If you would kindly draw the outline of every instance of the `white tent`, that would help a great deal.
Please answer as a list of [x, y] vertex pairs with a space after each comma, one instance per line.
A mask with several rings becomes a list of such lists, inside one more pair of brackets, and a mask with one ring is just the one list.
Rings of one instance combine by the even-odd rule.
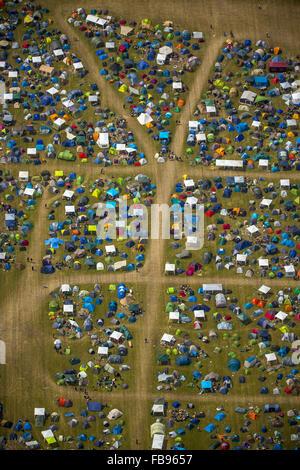
[[222, 292], [223, 289], [222, 284], [203, 284], [202, 286], [204, 294], [205, 293]]
[[169, 320], [174, 321], [179, 321], [179, 312], [169, 312]]
[[166, 263], [165, 266], [165, 273], [171, 274], [175, 274], [175, 264]]
[[138, 117], [137, 119], [140, 124], [142, 125], [146, 125], [148, 123], [152, 122], [153, 120], [151, 116], [149, 114], [145, 113], [141, 113]]
[[175, 337], [172, 335], [165, 333], [162, 337], [160, 341], [168, 344], [174, 344], [176, 341]]
[[260, 292], [264, 294], [268, 294], [271, 289], [270, 287], [263, 285], [257, 290]]
[[97, 351], [99, 355], [107, 356], [108, 354], [108, 347], [100, 346], [98, 347], [98, 351]]
[[271, 353], [269, 354], [265, 354], [266, 359], [268, 364], [271, 365], [276, 364], [277, 362], [277, 358], [275, 353]]
[[164, 435], [162, 434], [154, 434], [153, 437], [152, 446], [152, 450], [161, 450], [163, 449], [164, 439]]

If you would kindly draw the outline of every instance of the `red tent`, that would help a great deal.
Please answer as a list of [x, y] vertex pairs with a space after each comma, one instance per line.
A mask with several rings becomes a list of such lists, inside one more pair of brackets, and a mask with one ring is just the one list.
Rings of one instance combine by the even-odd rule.
[[274, 320], [275, 316], [274, 314], [270, 314], [268, 311], [265, 315], [265, 317], [269, 319], [270, 321]]

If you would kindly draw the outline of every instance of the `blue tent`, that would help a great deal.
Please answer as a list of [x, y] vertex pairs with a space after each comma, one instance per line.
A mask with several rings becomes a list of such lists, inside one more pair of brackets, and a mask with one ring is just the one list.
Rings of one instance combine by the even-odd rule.
[[225, 413], [221, 412], [214, 416], [214, 418], [218, 421], [223, 421], [221, 420], [225, 419], [226, 416]]
[[102, 403], [100, 402], [94, 402], [88, 401], [87, 403], [87, 407], [89, 411], [97, 412], [102, 410]]
[[229, 360], [227, 366], [232, 372], [236, 372], [240, 369], [241, 365], [239, 360], [235, 358], [233, 358]]

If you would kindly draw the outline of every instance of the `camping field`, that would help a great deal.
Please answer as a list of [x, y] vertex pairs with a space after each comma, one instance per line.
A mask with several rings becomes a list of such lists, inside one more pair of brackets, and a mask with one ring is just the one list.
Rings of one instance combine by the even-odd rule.
[[[129, 165], [111, 146], [109, 154], [110, 163], [95, 164], [95, 138], [87, 131], [85, 135], [91, 144], [87, 159], [78, 157], [89, 145], [78, 142], [70, 150], [77, 158], [73, 161], [45, 158], [38, 162], [4, 162], [11, 149], [2, 125], [0, 140], [0, 183], [9, 183], [0, 187], [0, 252], [10, 256], [0, 263], [0, 353], [4, 351], [5, 360], [0, 365], [0, 401], [3, 405], [3, 415], [0, 419], [0, 447], [9, 450], [24, 450], [26, 440], [37, 440], [42, 449], [152, 450], [151, 426], [159, 417], [164, 425], [181, 409], [190, 412], [185, 420], [165, 427], [163, 449], [207, 450], [216, 442], [215, 448], [241, 446], [245, 449], [272, 448], [278, 444], [284, 451], [299, 447], [300, 375], [297, 365], [282, 366], [282, 360], [294, 351], [291, 339], [282, 340], [283, 334], [292, 334], [293, 340], [300, 337], [299, 205], [300, 185], [298, 166], [274, 172], [258, 168], [234, 170], [195, 164], [196, 146], [192, 154], [186, 153], [189, 122], [196, 119], [194, 112], [206, 93], [217, 59], [227, 39], [243, 43], [248, 39], [255, 51], [257, 41], [263, 40], [271, 47], [282, 47], [284, 57], [300, 57], [299, 33], [300, 3], [296, 0], [210, 0], [167, 0], [163, 2], [70, 0], [41, 0], [38, 4], [47, 9], [51, 27], [67, 35], [71, 50], [89, 72], [82, 78], [73, 73], [65, 84], [66, 90], [83, 89], [82, 103], [86, 103], [93, 84], [99, 93], [99, 106], [105, 113], [97, 115], [91, 106], [70, 118], [75, 130], [84, 119], [83, 129], [103, 118], [105, 127], [113, 127], [118, 120], [125, 119], [136, 149], [135, 157]], [[118, 91], [99, 71], [103, 66], [85, 33], [68, 21], [73, 11], [81, 8], [87, 13], [100, 10], [118, 21], [136, 22], [137, 27], [148, 17], [153, 25], [172, 22], [175, 31], [202, 31], [205, 38], [196, 54], [200, 61], [194, 71], [182, 76], [188, 90], [183, 93], [184, 105], [167, 125], [172, 137], [168, 149], [182, 161], [169, 159], [149, 128], [142, 126], [126, 100], [129, 95]], [[175, 185], [188, 179], [214, 182], [241, 175], [251, 182], [249, 192], [233, 192], [230, 199], [222, 199], [223, 185], [215, 192], [222, 207], [244, 209], [248, 215], [230, 218], [230, 229], [225, 226], [229, 218], [218, 222], [219, 214], [205, 215], [204, 246], [185, 259], [175, 257], [186, 247], [183, 239], [174, 247], [174, 239], [148, 239], [147, 243], [127, 244], [128, 238], [98, 240], [89, 223], [97, 221], [96, 204], [103, 201], [114, 204], [120, 195], [137, 206], [146, 202], [149, 215], [151, 203], [172, 205], [176, 194]], [[216, 269], [214, 260], [186, 276], [191, 262], [201, 263], [204, 252], [236, 256], [233, 235], [244, 236], [254, 209], [261, 218], [258, 227], [268, 242], [277, 234], [277, 252], [265, 255], [264, 250], [249, 252], [249, 259], [268, 258], [270, 263], [267, 275], [261, 275], [257, 263], [253, 265], [253, 276], [244, 276], [250, 265], [234, 263], [233, 269]], [[271, 209], [282, 208], [285, 198], [293, 200], [292, 209], [280, 220], [281, 213], [264, 214], [269, 210], [248, 202], [253, 199], [252, 186], [260, 185], [263, 191], [271, 182], [278, 194], [272, 201]], [[215, 301], [216, 290], [207, 298], [202, 289], [205, 284], [221, 284], [228, 305], [217, 308]], [[22, 192], [27, 185], [18, 180], [20, 171], [29, 171], [29, 180], [35, 188], [34, 210]], [[60, 419], [56, 422], [49, 416], [42, 427], [35, 426], [34, 408], [45, 408], [47, 413], [59, 413]], [[32, 423], [31, 438], [19, 439], [26, 427], [17, 430], [18, 440], [9, 439], [18, 420]], [[204, 377], [212, 372], [221, 376], [213, 392], [207, 393], [203, 387]], [[17, 213], [18, 225], [12, 232], [5, 226], [4, 214], [12, 209]], [[15, 40], [22, 44], [29, 28], [22, 20], [14, 30]], [[0, 7], [0, 26], [8, 8], [20, 10], [25, 4], [3, 1]], [[299, 114], [294, 133], [292, 158], [299, 162]], [[126, 348], [121, 362], [110, 363], [115, 370], [106, 372], [110, 354], [120, 354], [120, 344]], [[25, 122], [23, 110], [10, 104], [9, 109], [19, 127]], [[164, 414], [156, 417], [151, 412], [153, 404], [159, 397], [166, 403]], [[195, 326], [194, 310], [201, 310], [207, 305], [206, 320]], [[189, 354], [191, 345], [195, 346], [189, 365], [178, 366], [177, 357]], [[87, 401], [106, 403], [101, 412], [87, 412]], [[164, 274], [167, 261], [183, 269], [180, 275]], [[295, 276], [278, 276], [286, 263], [295, 265]], [[264, 354], [277, 352], [286, 346], [288, 350], [268, 364]], [[239, 66], [228, 60], [222, 73], [239, 73]], [[207, 224], [217, 224], [216, 238], [207, 241]], [[194, 195], [207, 196], [207, 211], [212, 207], [210, 190], [199, 189]], [[55, 423], [53, 442], [45, 440], [42, 433]], [[264, 405], [279, 404], [281, 412], [263, 413]], [[14, 146], [26, 148], [33, 145], [16, 135]], [[8, 59], [17, 67], [16, 56], [22, 48], [9, 50]], [[56, 402], [61, 398], [72, 400], [73, 407], [63, 409]], [[219, 393], [225, 375], [232, 382], [225, 394]], [[122, 303], [117, 290], [124, 283], [128, 303]], [[240, 369], [228, 370], [228, 360], [238, 358]], [[121, 410], [122, 415], [110, 421], [106, 415], [113, 409]], [[139, 38], [135, 37], [134, 61], [140, 60]], [[282, 232], [289, 232], [290, 245], [280, 246]], [[281, 192], [282, 179], [288, 179], [293, 191]], [[127, 185], [146, 176], [142, 187], [131, 189]], [[163, 334], [174, 335], [174, 344], [169, 345], [161, 341]], [[245, 361], [254, 355], [259, 361], [258, 366], [245, 366]], [[124, 333], [120, 342], [108, 338], [113, 331]], [[117, 270], [112, 265], [122, 260], [127, 260], [127, 268]], [[105, 249], [108, 244], [116, 246], [118, 252], [111, 257]], [[45, 146], [51, 145], [53, 134], [41, 136]], [[29, 232], [20, 232], [26, 220], [34, 225]], [[62, 196], [66, 188], [75, 192], [70, 201]], [[50, 264], [56, 269], [44, 275], [40, 268]], [[44, 93], [52, 85], [49, 78], [39, 88]], [[250, 132], [241, 144], [250, 147], [253, 143]], [[73, 205], [77, 208], [68, 220], [66, 205]], [[180, 312], [180, 321], [169, 319], [169, 312]], [[71, 292], [64, 296], [60, 291], [62, 285], [67, 285]], [[263, 285], [271, 288], [266, 296], [258, 290]], [[278, 311], [287, 313], [282, 321], [274, 316]], [[63, 152], [65, 148], [60, 140], [54, 151]], [[110, 352], [98, 354], [98, 347], [104, 345]], [[67, 65], [58, 62], [55, 69], [68, 70]], [[195, 411], [205, 413], [192, 424]], [[226, 415], [221, 422], [214, 418], [220, 411]], [[166, 158], [163, 163], [156, 162], [158, 152]], [[253, 299], [263, 302], [263, 306], [249, 305]], [[280, 96], [274, 98], [275, 107], [281, 107]], [[28, 241], [21, 250], [20, 234]], [[63, 306], [68, 304], [75, 306], [71, 314]], [[280, 222], [274, 227], [264, 223], [269, 220]], [[79, 225], [77, 217], [90, 211]], [[247, 409], [243, 414], [234, 411], [238, 406]], [[233, 97], [233, 106], [239, 107], [239, 98]], [[272, 164], [278, 152], [271, 148]], [[87, 328], [83, 321], [88, 317], [92, 324]], [[115, 144], [119, 138], [112, 130], [112, 139]], [[95, 416], [86, 427], [85, 417]], [[74, 427], [68, 422], [73, 418], [79, 421]], [[82, 195], [89, 198], [84, 204], [79, 202]], [[217, 333], [215, 340], [209, 336], [212, 329]], [[117, 191], [107, 198], [107, 192], [113, 188]], [[190, 290], [186, 297], [180, 294], [185, 288]], [[124, 338], [125, 326], [132, 336]], [[257, 323], [268, 318], [273, 324]], [[258, 335], [263, 328], [271, 335]], [[55, 352], [54, 340], [62, 345]], [[54, 225], [63, 221], [63, 231]], [[120, 369], [121, 364], [129, 365], [130, 370]], [[212, 422], [216, 428], [204, 430]], [[291, 237], [290, 226], [297, 226]], [[40, 136], [34, 132], [32, 142]], [[12, 174], [17, 183], [10, 184]], [[232, 159], [241, 159], [236, 152]], [[134, 303], [140, 308], [130, 310]], [[68, 251], [65, 243], [73, 244]], [[217, 114], [217, 120], [227, 115]], [[239, 440], [229, 438], [239, 434]], [[56, 325], [62, 320], [63, 329]], [[238, 379], [244, 375], [245, 384]], [[64, 130], [59, 135], [66, 139]], [[300, 77], [296, 70], [294, 80]]]

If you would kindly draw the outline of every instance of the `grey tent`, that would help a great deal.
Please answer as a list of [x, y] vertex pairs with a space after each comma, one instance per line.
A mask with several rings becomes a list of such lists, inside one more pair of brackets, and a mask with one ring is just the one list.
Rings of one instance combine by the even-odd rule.
[[225, 308], [227, 304], [225, 295], [222, 293], [217, 293], [215, 297], [215, 303], [217, 308]]

